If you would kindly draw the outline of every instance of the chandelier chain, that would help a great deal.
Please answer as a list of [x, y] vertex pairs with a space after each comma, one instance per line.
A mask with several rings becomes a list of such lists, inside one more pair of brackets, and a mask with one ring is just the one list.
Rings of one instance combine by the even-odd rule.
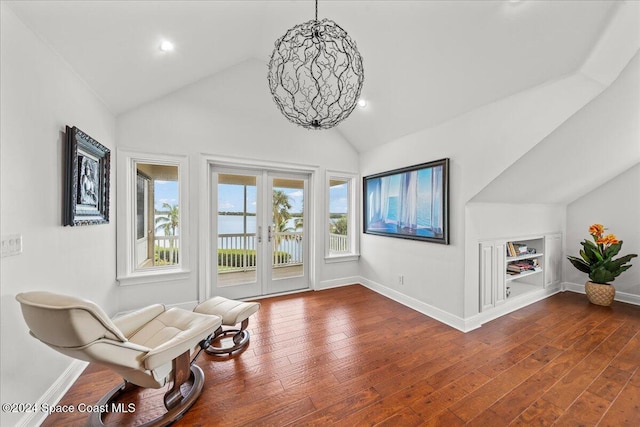
[[315, 21], [318, 21], [318, 0], [315, 0]]

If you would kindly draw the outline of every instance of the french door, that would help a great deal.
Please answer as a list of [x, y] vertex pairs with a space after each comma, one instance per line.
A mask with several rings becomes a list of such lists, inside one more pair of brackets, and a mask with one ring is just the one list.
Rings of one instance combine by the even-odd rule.
[[309, 241], [308, 224], [305, 220], [308, 203], [308, 175], [265, 170], [214, 167], [211, 174], [213, 194], [211, 207], [212, 253], [216, 259], [212, 264], [212, 294], [234, 299], [288, 292], [309, 287]]

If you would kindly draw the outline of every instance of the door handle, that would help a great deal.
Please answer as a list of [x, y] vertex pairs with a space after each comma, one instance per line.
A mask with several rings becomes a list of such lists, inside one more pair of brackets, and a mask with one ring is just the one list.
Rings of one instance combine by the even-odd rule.
[[268, 226], [268, 242], [271, 242], [272, 234], [272, 227], [270, 226]]
[[261, 243], [262, 241], [262, 227], [260, 226], [259, 225], [258, 230], [257, 239], [258, 243]]

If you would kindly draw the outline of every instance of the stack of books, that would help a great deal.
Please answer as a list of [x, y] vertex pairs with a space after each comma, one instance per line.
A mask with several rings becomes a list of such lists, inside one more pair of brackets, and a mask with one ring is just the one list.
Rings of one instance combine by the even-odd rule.
[[537, 259], [528, 259], [530, 260], [525, 260], [508, 263], [507, 268], [507, 274], [513, 275], [517, 275], [529, 271], [540, 271], [542, 267], [540, 267]]

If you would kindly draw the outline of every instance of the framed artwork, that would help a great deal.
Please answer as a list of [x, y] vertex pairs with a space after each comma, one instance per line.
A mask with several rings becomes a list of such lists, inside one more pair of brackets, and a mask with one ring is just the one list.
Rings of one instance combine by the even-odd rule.
[[449, 208], [449, 158], [420, 164], [377, 174], [363, 177], [363, 193], [364, 233], [445, 244], [449, 244], [449, 226], [448, 222]]
[[66, 183], [63, 220], [65, 226], [77, 226], [109, 223], [110, 154], [110, 150], [76, 127], [66, 126]]

